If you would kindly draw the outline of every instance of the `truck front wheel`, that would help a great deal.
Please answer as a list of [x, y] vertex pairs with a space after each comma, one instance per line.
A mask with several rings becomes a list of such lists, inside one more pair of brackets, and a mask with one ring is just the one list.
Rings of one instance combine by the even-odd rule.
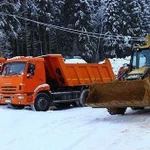
[[33, 107], [33, 109], [35, 109], [37, 111], [47, 111], [49, 109], [51, 102], [50, 97], [45, 93], [38, 93], [35, 100]]

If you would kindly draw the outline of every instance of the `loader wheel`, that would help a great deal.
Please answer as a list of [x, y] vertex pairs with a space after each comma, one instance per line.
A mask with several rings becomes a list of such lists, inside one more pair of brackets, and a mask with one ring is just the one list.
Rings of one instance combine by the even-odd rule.
[[84, 107], [88, 105], [86, 103], [87, 101], [89, 90], [88, 89], [84, 89], [81, 94], [80, 96], [80, 100], [79, 103], [81, 107]]
[[11, 107], [15, 109], [24, 109], [24, 107], [26, 106], [22, 105], [10, 104]]
[[118, 114], [123, 115], [125, 112], [127, 108], [107, 108], [107, 109], [109, 113], [109, 114], [113, 115], [117, 115]]
[[145, 108], [143, 107], [131, 107], [132, 110], [143, 110]]
[[39, 111], [47, 111], [49, 108], [51, 104], [51, 101], [49, 96], [45, 93], [38, 93], [35, 100], [33, 107], [34, 110]]

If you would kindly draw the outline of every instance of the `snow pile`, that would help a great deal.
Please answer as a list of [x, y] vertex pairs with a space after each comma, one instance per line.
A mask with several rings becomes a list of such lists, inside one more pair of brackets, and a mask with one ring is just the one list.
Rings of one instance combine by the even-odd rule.
[[120, 67], [124, 66], [122, 65], [126, 63], [129, 64], [130, 60], [130, 56], [128, 57], [124, 58], [120, 58], [116, 59], [118, 58], [109, 59], [110, 61], [115, 75], [117, 75], [118, 71], [120, 68]]
[[88, 63], [85, 61], [86, 60], [74, 58], [72, 59], [65, 59], [65, 63], [68, 64], [83, 63], [82, 64]]
[[[109, 59], [113, 70], [115, 75], [117, 75], [120, 68], [120, 67], [124, 66], [122, 65], [126, 63], [129, 64], [130, 62], [130, 56], [129, 56], [125, 58], [117, 58]], [[105, 59], [104, 61], [100, 61], [99, 64], [101, 64], [105, 62]]]

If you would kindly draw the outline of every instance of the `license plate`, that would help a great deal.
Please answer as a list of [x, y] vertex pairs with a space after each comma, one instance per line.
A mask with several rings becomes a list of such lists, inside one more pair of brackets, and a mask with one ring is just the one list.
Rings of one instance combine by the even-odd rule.
[[4, 101], [7, 103], [11, 103], [11, 101], [12, 100], [8, 99]]

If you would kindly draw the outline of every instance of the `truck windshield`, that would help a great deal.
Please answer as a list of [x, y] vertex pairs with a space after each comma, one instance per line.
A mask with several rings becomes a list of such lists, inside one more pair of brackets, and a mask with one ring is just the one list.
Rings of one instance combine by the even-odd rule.
[[27, 63], [23, 62], [10, 62], [12, 63], [7, 63], [3, 66], [2, 75], [18, 75], [23, 73], [24, 72], [25, 64]]
[[145, 49], [143, 50], [135, 51], [133, 54], [132, 61], [132, 65], [134, 68], [138, 68], [146, 66], [146, 67], [150, 67], [150, 49]]

